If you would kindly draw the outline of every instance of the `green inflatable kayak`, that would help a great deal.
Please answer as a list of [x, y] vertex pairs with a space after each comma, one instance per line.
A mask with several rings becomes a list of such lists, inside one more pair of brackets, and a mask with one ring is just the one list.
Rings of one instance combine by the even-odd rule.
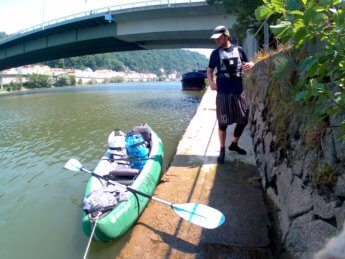
[[[123, 137], [117, 136], [116, 132], [110, 135], [108, 141], [109, 147], [93, 172], [123, 185], [129, 186], [146, 194], [152, 195], [156, 187], [161, 176], [164, 151], [162, 142], [158, 135], [146, 124], [142, 124], [133, 128], [130, 132], [137, 138], [139, 134], [139, 142], [131, 145], [137, 152], [137, 156], [131, 156], [128, 145], [123, 149], [124, 141]], [[148, 203], [150, 199], [121, 188], [123, 192], [119, 195], [117, 204], [109, 208], [105, 208], [101, 206], [102, 210], [97, 211], [97, 204], [94, 210], [85, 210], [85, 200], [95, 193], [101, 193], [108, 188], [116, 186], [117, 185], [110, 185], [108, 181], [95, 176], [91, 176], [87, 184], [84, 199], [84, 214], [82, 220], [82, 227], [85, 234], [90, 236], [95, 223], [95, 215], [99, 216], [93, 237], [94, 240], [107, 241], [117, 238], [124, 234], [136, 221]], [[143, 157], [141, 152], [140, 147], [146, 147], [147, 153]], [[128, 144], [128, 133], [125, 140]], [[116, 143], [110, 144], [115, 139]], [[140, 141], [141, 136], [143, 141]], [[109, 192], [113, 194], [116, 192]]]

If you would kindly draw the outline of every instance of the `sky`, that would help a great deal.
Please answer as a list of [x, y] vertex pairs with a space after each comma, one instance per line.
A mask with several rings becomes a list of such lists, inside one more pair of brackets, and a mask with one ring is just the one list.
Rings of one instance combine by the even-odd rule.
[[[143, 2], [146, 0], [0, 0], [0, 32], [4, 32], [7, 34], [12, 34], [21, 30], [30, 28], [48, 21], [83, 12], [94, 9], [102, 8], [108, 6], [113, 6], [121, 4], [137, 2]], [[197, 51], [207, 57], [209, 57], [211, 50], [207, 49], [191, 49], [189, 50]]]

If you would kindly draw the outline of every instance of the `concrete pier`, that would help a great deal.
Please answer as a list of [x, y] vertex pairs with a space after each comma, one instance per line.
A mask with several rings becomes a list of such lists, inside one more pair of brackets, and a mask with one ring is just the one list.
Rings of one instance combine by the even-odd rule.
[[[118, 254], [114, 255], [118, 258], [221, 258], [227, 257], [236, 258], [268, 258], [272, 257], [268, 249], [269, 244], [268, 231], [269, 220], [265, 206], [259, 178], [256, 169], [253, 149], [249, 130], [246, 129], [240, 141], [239, 145], [247, 150], [248, 154], [244, 156], [227, 150], [225, 164], [217, 166], [216, 159], [219, 153], [218, 130], [215, 108], [215, 100], [216, 92], [207, 89], [196, 113], [180, 142], [175, 156], [168, 171], [164, 174], [160, 183], [155, 191], [154, 195], [174, 203], [187, 203], [191, 202], [202, 203], [218, 209], [223, 212], [226, 218], [225, 223], [217, 229], [207, 230], [183, 220], [177, 216], [171, 208], [155, 201], [151, 201], [135, 225], [124, 237], [125, 244]], [[231, 142], [232, 128], [230, 128], [227, 142]]]

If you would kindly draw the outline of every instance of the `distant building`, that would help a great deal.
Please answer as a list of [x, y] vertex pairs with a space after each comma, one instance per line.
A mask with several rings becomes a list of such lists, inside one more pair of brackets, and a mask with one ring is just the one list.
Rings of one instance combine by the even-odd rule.
[[157, 81], [160, 79], [164, 78], [164, 80], [174, 81], [178, 80], [180, 76], [178, 72], [174, 72], [167, 75], [162, 67], [159, 71], [161, 75], [159, 79], [155, 73], [140, 73], [133, 71], [127, 70], [124, 72], [120, 72], [107, 69], [93, 70], [89, 68], [83, 70], [79, 69], [73, 69], [51, 68], [49, 66], [41, 65], [26, 65], [21, 67], [13, 68], [2, 71], [1, 75], [0, 80], [1, 85], [6, 85], [12, 82], [19, 82], [23, 83], [27, 81], [27, 75], [33, 74], [37, 74], [48, 75], [54, 77], [54, 78], [62, 74], [66, 74], [75, 76], [77, 81], [83, 83], [81, 84], [86, 84], [90, 82], [95, 82], [99, 83], [108, 82], [114, 78], [122, 78], [124, 82], [148, 82]]

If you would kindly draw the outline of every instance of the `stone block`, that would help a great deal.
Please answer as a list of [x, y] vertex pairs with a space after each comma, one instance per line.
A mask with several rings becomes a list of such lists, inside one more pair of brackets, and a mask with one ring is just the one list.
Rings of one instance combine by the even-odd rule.
[[310, 234], [308, 239], [307, 250], [312, 252], [316, 252], [320, 250], [329, 239], [338, 233], [337, 229], [323, 220], [317, 220], [310, 223]]
[[338, 213], [339, 207], [339, 201], [334, 201], [326, 202], [324, 198], [316, 193], [315, 191], [313, 194], [313, 197], [314, 203], [313, 210], [314, 214], [318, 216], [323, 219], [330, 219], [336, 216], [337, 211]]
[[288, 251], [295, 252], [315, 252], [321, 249], [327, 240], [333, 236], [337, 233], [337, 229], [323, 220], [313, 220], [312, 212], [311, 212], [297, 218], [292, 222], [290, 230], [285, 241], [285, 245]]
[[[267, 180], [270, 182], [274, 181], [274, 177], [277, 176], [277, 175], [279, 172], [277, 167], [273, 167], [271, 170], [267, 170]], [[276, 185], [276, 183], [273, 184]]]
[[327, 128], [324, 130], [324, 134], [322, 140], [322, 153], [324, 157], [324, 160], [327, 161], [327, 164], [331, 165], [331, 166], [335, 164], [335, 162], [337, 159], [335, 151], [335, 145], [333, 135], [333, 131], [331, 128]]
[[274, 170], [275, 161], [275, 157], [274, 157], [273, 153], [266, 153], [264, 158], [266, 161], [267, 179], [269, 181], [271, 181], [272, 177], [276, 174], [277, 170]]
[[272, 133], [273, 132], [269, 132], [265, 135], [264, 140], [264, 147], [265, 153], [269, 153], [270, 151], [270, 146], [273, 138]]
[[345, 229], [345, 202], [343, 202], [342, 207], [339, 208], [336, 214], [336, 218], [337, 228], [340, 230], [343, 225], [344, 227], [344, 231]]
[[[302, 252], [295, 252], [290, 255], [294, 256], [291, 258], [296, 259], [311, 259], [312, 257], [312, 253], [308, 252], [304, 252], [300, 251]], [[289, 256], [288, 258], [290, 258]]]
[[[344, 161], [345, 159], [345, 139], [344, 139], [341, 141], [339, 137], [340, 137], [341, 132], [340, 131], [337, 127], [332, 127], [332, 136], [334, 141], [335, 151], [336, 156], [338, 160]], [[341, 121], [345, 120], [345, 114], [341, 115], [337, 114], [338, 115], [331, 115], [330, 118], [330, 125], [333, 126], [339, 125]]]
[[335, 187], [335, 194], [336, 196], [345, 197], [345, 175], [343, 172], [343, 174], [339, 176]]
[[291, 221], [289, 217], [288, 216], [287, 209], [286, 211], [285, 207], [282, 207], [282, 209], [279, 213], [278, 211], [278, 216], [279, 228], [281, 240], [285, 240], [289, 232]]
[[297, 218], [293, 221], [289, 231], [284, 242], [285, 248], [286, 246], [287, 251], [292, 252], [302, 252], [307, 250], [309, 231], [310, 233], [310, 224], [313, 220], [313, 216], [311, 212], [308, 213], [298, 218]]
[[345, 224], [342, 231], [339, 234], [332, 238], [328, 241], [324, 248], [315, 254], [314, 255], [313, 259], [332, 259], [345, 258]]
[[[265, 183], [266, 181], [267, 177], [266, 173], [267, 175], [266, 168], [266, 164], [264, 159], [264, 155], [262, 154], [258, 154], [260, 155], [256, 155], [256, 161], [257, 169], [261, 178]], [[267, 188], [264, 186], [263, 184], [264, 188]]]
[[311, 210], [313, 206], [313, 202], [311, 194], [312, 194], [312, 189], [309, 187], [303, 187], [303, 183], [301, 179], [294, 177], [289, 194], [290, 194], [287, 198], [287, 204], [289, 211], [289, 216], [292, 217], [296, 217], [296, 216], [304, 214]]
[[256, 141], [255, 143], [254, 141], [254, 147], [255, 155], [258, 156], [262, 155], [264, 154], [263, 150], [263, 146], [262, 142], [260, 142]]
[[278, 197], [275, 193], [276, 192], [272, 189], [274, 188], [269, 187], [266, 192], [267, 196], [267, 197], [272, 204], [275, 208], [275, 210], [279, 210], [280, 209], [280, 205]]
[[303, 179], [307, 179], [310, 178], [310, 177], [316, 169], [317, 167], [319, 158], [317, 154], [312, 150], [308, 150], [305, 157], [304, 161], [303, 172]]
[[303, 173], [304, 162], [303, 159], [298, 159], [293, 162], [292, 167], [293, 174], [300, 178], [302, 177]]
[[290, 163], [293, 170], [294, 175], [298, 176], [298, 177], [302, 178], [303, 173], [304, 159], [305, 159], [307, 150], [304, 149], [302, 143], [301, 145], [301, 140], [295, 141], [293, 140], [291, 145], [292, 147], [292, 156], [289, 162]]
[[293, 180], [293, 176], [291, 168], [287, 168], [286, 164], [284, 162], [283, 164], [279, 166], [278, 171], [276, 185], [277, 185], [277, 189], [280, 201], [281, 201], [281, 206], [284, 207], [286, 207], [284, 205], [286, 204], [287, 196], [291, 195], [290, 194], [291, 184]]

